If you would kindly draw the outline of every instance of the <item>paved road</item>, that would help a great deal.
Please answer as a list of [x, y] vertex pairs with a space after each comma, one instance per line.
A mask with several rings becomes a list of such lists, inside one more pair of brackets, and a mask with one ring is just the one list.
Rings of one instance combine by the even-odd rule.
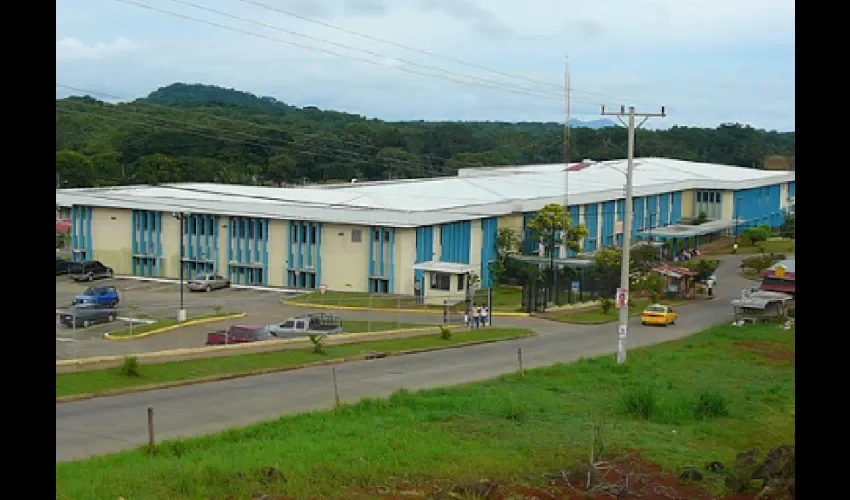
[[[248, 424], [288, 413], [330, 408], [334, 401], [330, 367], [318, 367], [295, 371], [56, 405], [56, 461], [69, 460], [113, 452], [143, 444], [147, 441], [146, 406], [155, 406], [158, 437], [164, 439], [192, 436]], [[415, 389], [464, 383], [489, 378], [516, 370], [516, 349], [522, 347], [525, 367], [536, 367], [614, 352], [616, 348], [616, 325], [585, 326], [560, 324], [532, 318], [510, 319], [510, 323], [521, 323], [538, 332], [538, 337], [465, 348], [345, 364], [337, 367], [338, 383], [341, 398], [348, 403], [362, 398], [386, 396], [400, 388]], [[644, 346], [687, 336], [720, 322], [732, 321], [729, 300], [739, 295], [742, 288], [752, 283], [736, 275], [738, 258], [726, 258], [718, 273], [717, 299], [680, 308], [680, 318], [676, 325], [665, 328], [641, 326], [637, 317], [630, 322], [629, 347]]]

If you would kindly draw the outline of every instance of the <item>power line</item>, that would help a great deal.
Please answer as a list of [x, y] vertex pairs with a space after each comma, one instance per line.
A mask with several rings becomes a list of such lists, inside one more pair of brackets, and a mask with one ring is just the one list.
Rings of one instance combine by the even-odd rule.
[[[391, 58], [402, 63], [442, 73], [448, 75], [474, 79], [489, 85], [504, 86], [504, 83], [489, 79], [447, 70], [439, 67], [420, 63], [371, 51], [321, 38], [315, 37], [268, 24], [248, 18], [238, 16], [186, 0], [167, 0], [174, 3], [186, 5], [197, 9], [266, 28], [271, 29], [297, 37], [313, 40], [326, 44], [362, 53], [379, 58]], [[515, 85], [509, 87], [529, 95], [540, 96], [548, 98], [557, 97], [556, 94], [540, 93], [534, 89]]]
[[[176, 12], [151, 6], [131, 0], [112, 0], [179, 18], [227, 30], [300, 48], [344, 58], [356, 60], [378, 66], [382, 66], [422, 76], [447, 80], [462, 84], [479, 86], [543, 99], [556, 100], [561, 101], [560, 96], [522, 91], [489, 84], [472, 82], [452, 77], [436, 75], [361, 57], [342, 54], [334, 51], [290, 41], [218, 23], [197, 18]], [[255, 22], [243, 18], [247, 22]], [[236, 17], [227, 14], [230, 17]]]

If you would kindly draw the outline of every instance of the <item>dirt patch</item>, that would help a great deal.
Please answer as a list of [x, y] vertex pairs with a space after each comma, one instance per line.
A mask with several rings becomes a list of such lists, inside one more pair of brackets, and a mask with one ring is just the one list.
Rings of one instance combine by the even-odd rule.
[[[635, 452], [631, 452], [615, 460], [598, 463], [593, 474], [591, 486], [587, 487], [587, 469], [546, 474], [546, 483], [540, 486], [520, 485], [487, 480], [471, 483], [438, 485], [434, 484], [424, 486], [420, 485], [402, 484], [395, 488], [368, 488], [349, 491], [346, 497], [360, 499], [399, 500], [404, 499], [445, 500], [457, 499], [462, 500], [551, 500], [582, 499], [591, 500], [630, 499], [653, 500], [706, 500], [718, 498], [698, 483], [701, 479], [693, 481], [684, 480], [677, 476], [664, 473], [661, 467], [643, 459]], [[753, 500], [756, 494], [748, 492], [725, 497], [726, 500]]]
[[752, 351], [774, 361], [789, 361], [793, 363], [795, 360], [795, 353], [783, 345], [777, 343], [765, 341], [739, 341], [734, 344], [735, 346]]

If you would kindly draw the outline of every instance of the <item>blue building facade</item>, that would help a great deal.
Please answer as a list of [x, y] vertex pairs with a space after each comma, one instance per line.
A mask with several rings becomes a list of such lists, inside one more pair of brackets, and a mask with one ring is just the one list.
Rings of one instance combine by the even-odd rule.
[[316, 289], [321, 283], [322, 264], [321, 260], [322, 234], [322, 223], [298, 221], [290, 221], [289, 225], [288, 250], [287, 286], [297, 288]]
[[134, 276], [161, 277], [162, 247], [162, 212], [132, 210], [132, 256], [131, 271]]
[[393, 293], [394, 287], [394, 261], [395, 229], [390, 227], [370, 227], [369, 247], [368, 280], [369, 291], [373, 293]]
[[73, 206], [71, 209], [71, 237], [72, 261], [79, 262], [87, 260], [92, 260], [94, 257], [92, 235], [92, 228], [93, 208], [88, 206]]

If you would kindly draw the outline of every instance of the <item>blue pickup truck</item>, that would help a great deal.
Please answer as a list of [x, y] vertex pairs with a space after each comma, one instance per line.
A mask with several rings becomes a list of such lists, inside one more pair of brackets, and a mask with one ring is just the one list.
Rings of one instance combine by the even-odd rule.
[[94, 287], [89, 287], [82, 293], [76, 296], [72, 301], [72, 305], [85, 304], [96, 304], [107, 307], [116, 308], [120, 302], [120, 298], [117, 289], [112, 286], [98, 286]]

